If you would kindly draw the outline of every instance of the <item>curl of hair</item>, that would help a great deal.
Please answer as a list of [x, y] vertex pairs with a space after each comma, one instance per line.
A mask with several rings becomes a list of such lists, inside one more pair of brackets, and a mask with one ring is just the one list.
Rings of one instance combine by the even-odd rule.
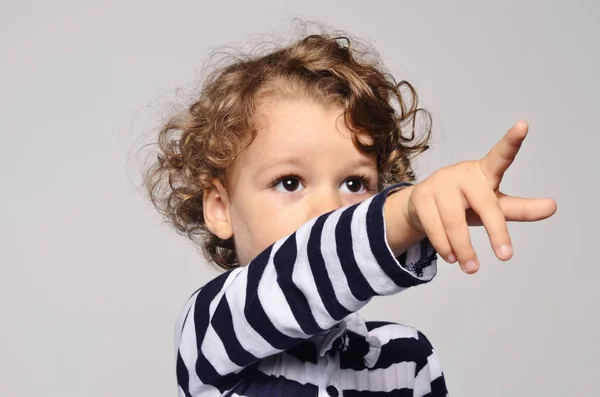
[[[402, 181], [412, 182], [416, 180], [410, 160], [427, 149], [431, 133], [431, 115], [418, 106], [417, 92], [408, 81], [397, 82], [389, 73], [385, 72], [375, 51], [344, 36], [322, 33], [307, 36], [287, 46], [273, 50], [263, 55], [250, 55], [237, 59], [212, 73], [204, 84], [197, 99], [183, 113], [173, 116], [159, 131], [157, 159], [145, 173], [145, 184], [152, 203], [181, 234], [185, 234], [203, 249], [205, 256], [220, 268], [228, 270], [238, 266], [233, 239], [223, 240], [211, 233], [206, 226], [203, 213], [203, 193], [213, 188], [215, 179], [226, 187], [228, 174], [237, 156], [252, 142], [257, 132], [257, 109], [262, 100], [288, 96], [296, 98], [302, 95], [328, 106], [335, 106], [342, 109], [346, 124], [353, 134], [352, 139], [359, 150], [376, 155], [380, 178], [379, 188]], [[422, 129], [421, 139], [417, 138], [417, 129]]]

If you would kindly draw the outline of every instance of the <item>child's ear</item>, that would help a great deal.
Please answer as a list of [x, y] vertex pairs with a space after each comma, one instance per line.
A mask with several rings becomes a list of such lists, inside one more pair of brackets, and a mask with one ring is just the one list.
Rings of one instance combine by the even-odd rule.
[[229, 210], [229, 198], [225, 189], [219, 181], [214, 181], [213, 188], [205, 190], [203, 197], [203, 211], [205, 223], [208, 229], [219, 238], [223, 240], [227, 240], [233, 236], [233, 230]]

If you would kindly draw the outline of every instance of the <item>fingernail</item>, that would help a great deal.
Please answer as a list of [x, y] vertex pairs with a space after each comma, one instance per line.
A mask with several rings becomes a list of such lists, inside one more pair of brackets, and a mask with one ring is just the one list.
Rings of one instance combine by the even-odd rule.
[[454, 254], [449, 254], [448, 259], [449, 263], [455, 263], [457, 259], [456, 258]]
[[507, 258], [511, 256], [513, 252], [513, 250], [511, 246], [507, 244], [501, 246], [499, 252], [500, 252], [500, 256], [504, 258]]
[[465, 270], [468, 272], [473, 272], [477, 270], [477, 263], [471, 260], [467, 262], [466, 262], [465, 266]]

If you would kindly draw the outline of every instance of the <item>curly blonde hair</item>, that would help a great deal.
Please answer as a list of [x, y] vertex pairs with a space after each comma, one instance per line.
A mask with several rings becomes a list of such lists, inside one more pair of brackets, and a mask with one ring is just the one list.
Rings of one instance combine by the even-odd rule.
[[[353, 134], [352, 139], [358, 150], [376, 154], [379, 176], [379, 188], [401, 181], [415, 181], [411, 159], [426, 150], [431, 133], [431, 116], [426, 110], [419, 108], [417, 95], [412, 85], [405, 81], [396, 82], [392, 75], [384, 71], [377, 51], [344, 35], [321, 33], [306, 36], [286, 46], [274, 49], [263, 55], [248, 55], [240, 57], [212, 73], [204, 84], [197, 99], [183, 112], [172, 117], [161, 128], [158, 137], [158, 155], [145, 174], [145, 185], [152, 202], [158, 210], [179, 233], [184, 234], [201, 247], [208, 260], [226, 271], [238, 267], [233, 238], [223, 241], [207, 229], [203, 213], [203, 195], [206, 190], [213, 189], [215, 180], [227, 187], [228, 174], [238, 155], [251, 144], [257, 133], [257, 109], [262, 100], [282, 96], [304, 96], [343, 110], [345, 123]], [[416, 138], [417, 127], [424, 131], [420, 140]]]

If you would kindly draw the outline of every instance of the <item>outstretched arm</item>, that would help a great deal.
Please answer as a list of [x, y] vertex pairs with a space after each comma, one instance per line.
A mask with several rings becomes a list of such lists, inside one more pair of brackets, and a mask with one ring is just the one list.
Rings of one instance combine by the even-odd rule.
[[404, 184], [391, 187], [360, 203], [325, 214], [306, 223], [291, 235], [277, 241], [260, 254], [248, 265], [223, 274], [210, 282], [191, 297], [183, 313], [178, 337], [177, 372], [181, 395], [196, 396], [202, 391], [218, 389], [221, 393], [235, 386], [243, 369], [263, 358], [291, 348], [311, 336], [329, 329], [349, 314], [360, 309], [374, 296], [394, 294], [412, 286], [431, 280], [436, 272], [436, 253], [427, 239], [419, 240], [398, 256], [394, 254], [387, 243], [383, 207], [388, 195]]

